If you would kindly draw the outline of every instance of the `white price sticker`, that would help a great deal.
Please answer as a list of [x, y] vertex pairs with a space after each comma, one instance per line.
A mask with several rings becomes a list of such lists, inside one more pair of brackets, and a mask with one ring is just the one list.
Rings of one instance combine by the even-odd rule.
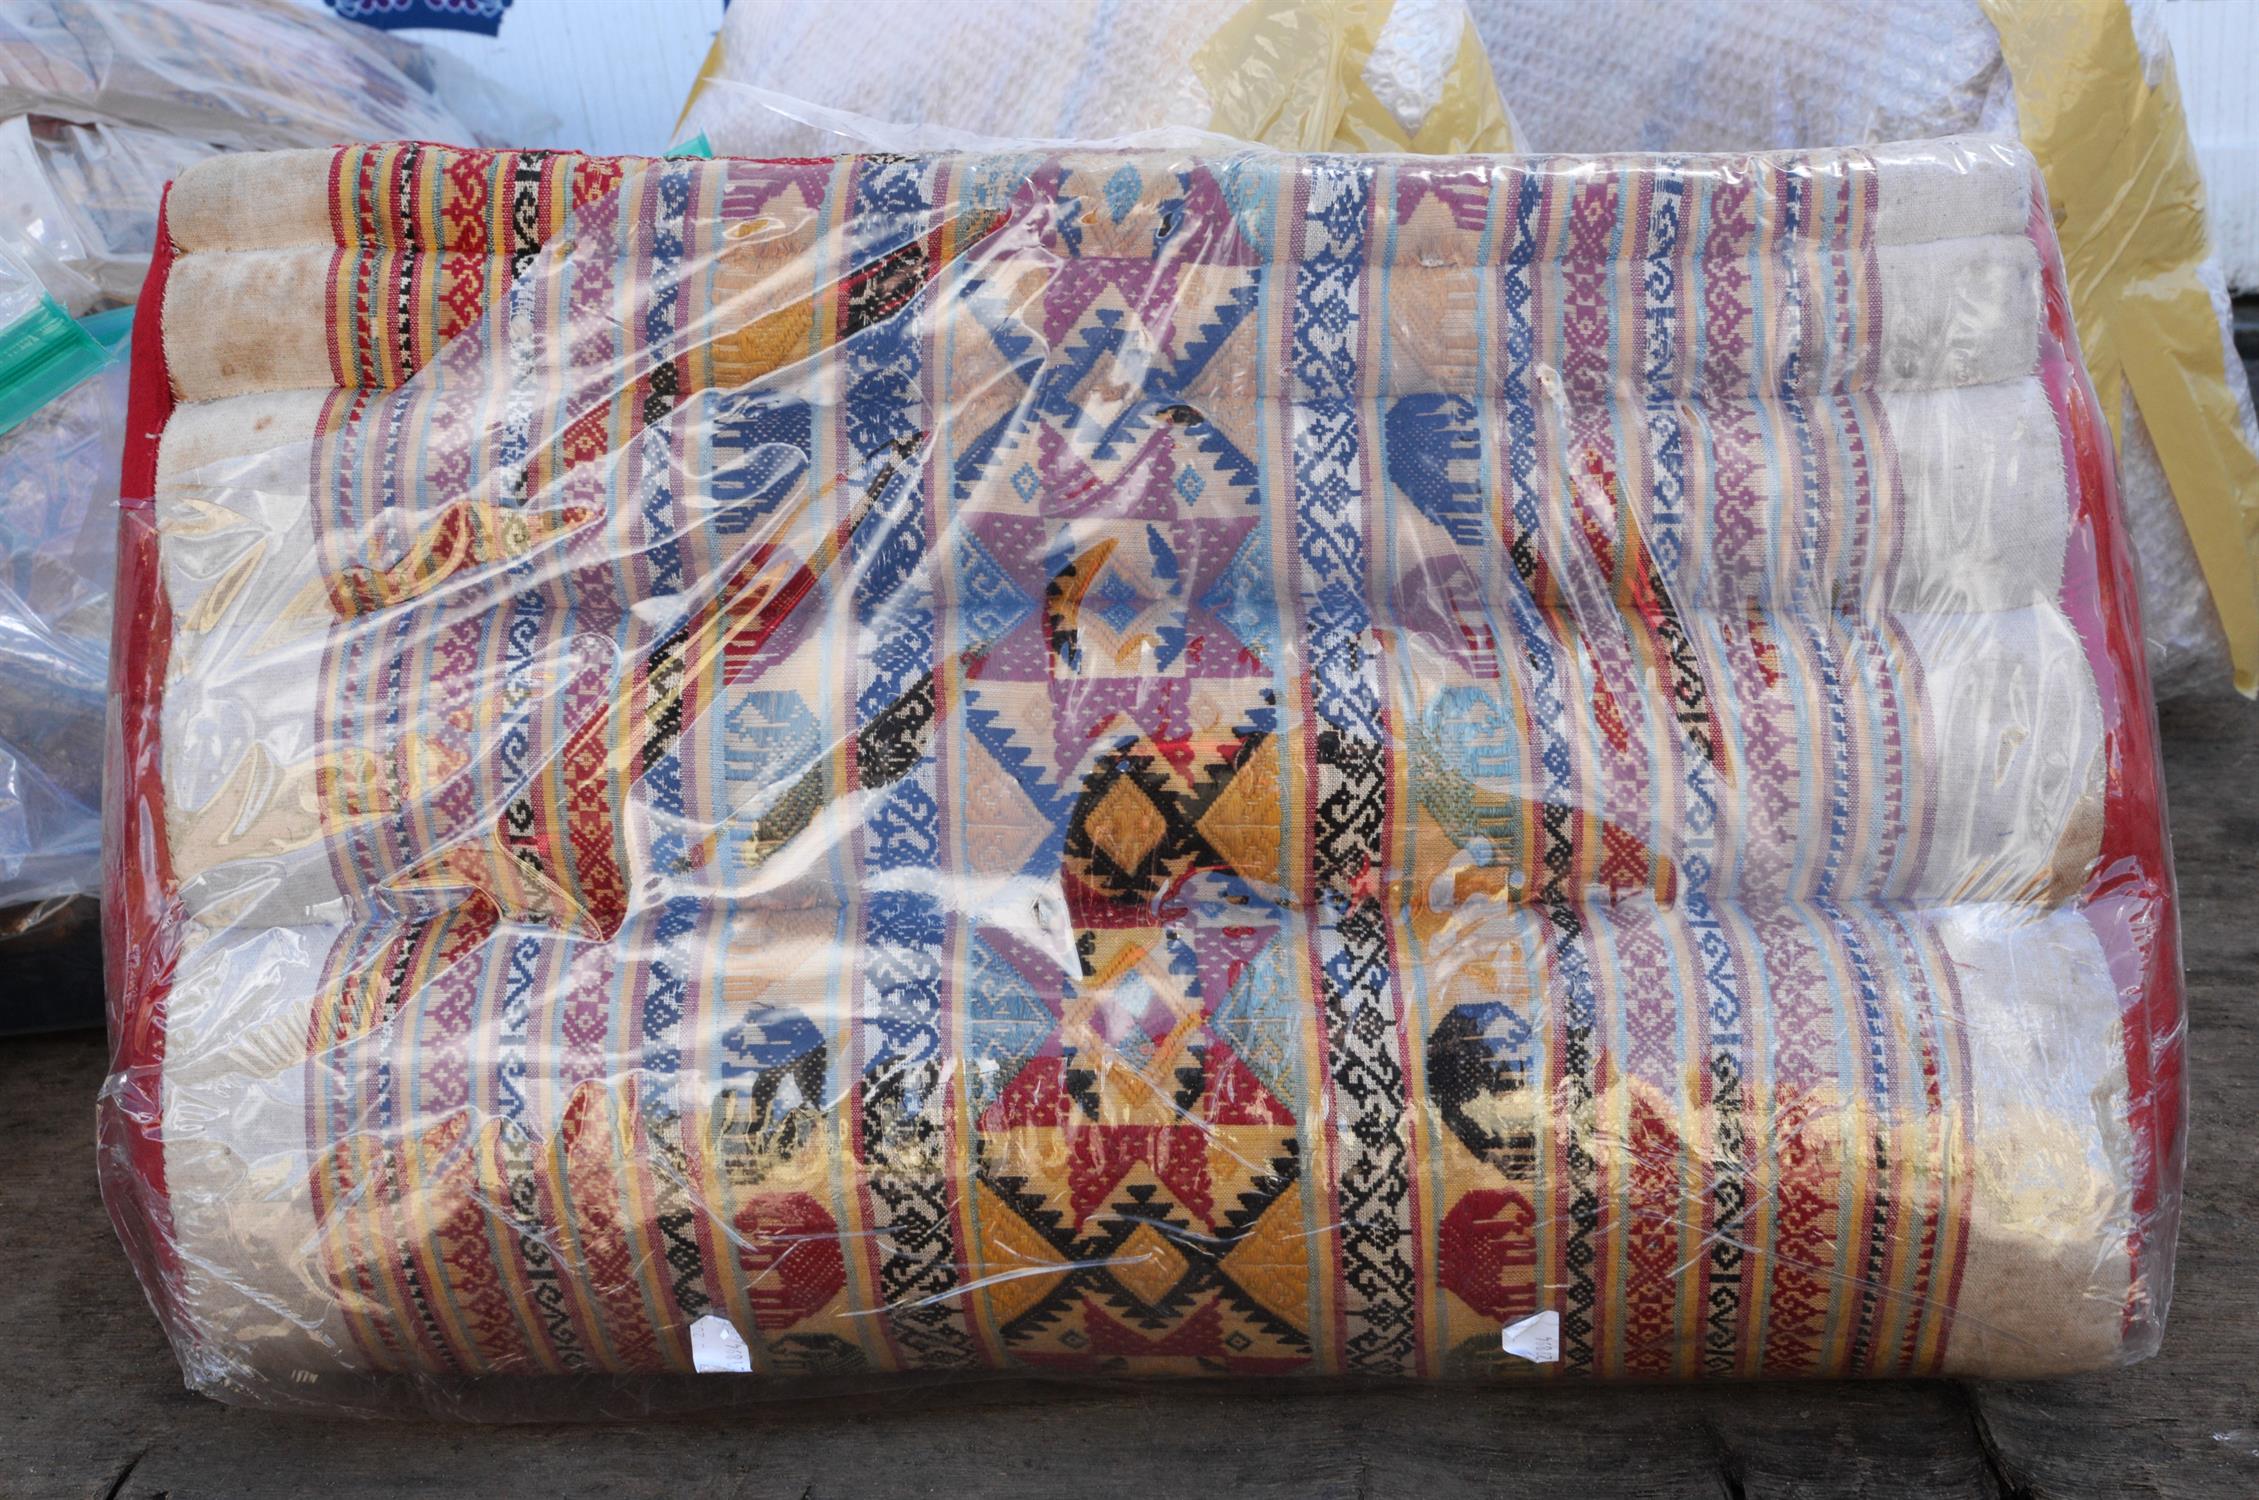
[[750, 1373], [752, 1365], [749, 1347], [734, 1326], [724, 1318], [711, 1314], [699, 1317], [690, 1327], [691, 1351], [695, 1370], [699, 1373]]
[[1505, 1326], [1502, 1332], [1502, 1345], [1505, 1352], [1533, 1363], [1553, 1363], [1559, 1360], [1559, 1314], [1549, 1309]]

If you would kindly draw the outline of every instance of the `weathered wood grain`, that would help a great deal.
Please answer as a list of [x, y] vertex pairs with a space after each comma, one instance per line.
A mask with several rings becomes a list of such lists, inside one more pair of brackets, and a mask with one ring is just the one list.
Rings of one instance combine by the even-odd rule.
[[228, 1409], [187, 1392], [101, 1211], [93, 1172], [92, 1103], [105, 1063], [100, 1036], [78, 1033], [0, 1043], [0, 1497], [199, 1500], [426, 1495], [793, 1497], [1280, 1496], [1784, 1497], [1830, 1496], [2052, 1497], [2137, 1495], [2236, 1500], [2259, 1493], [2259, 1179], [2250, 1171], [2259, 1079], [2259, 707], [2229, 698], [2167, 710], [2168, 758], [2190, 980], [2194, 1128], [2177, 1300], [2162, 1357], [2131, 1369], [2059, 1383], [1522, 1389], [1066, 1388], [1006, 1384], [773, 1406], [723, 1420], [609, 1428], [475, 1428], [276, 1417]]

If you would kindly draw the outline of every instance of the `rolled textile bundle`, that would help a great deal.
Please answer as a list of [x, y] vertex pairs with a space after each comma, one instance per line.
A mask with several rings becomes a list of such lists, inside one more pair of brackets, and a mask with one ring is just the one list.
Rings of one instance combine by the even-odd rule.
[[[1389, 275], [1389, 305], [1373, 321], [1385, 341], [1353, 369], [1358, 393], [1381, 399], [1388, 477], [1418, 514], [1466, 536], [1467, 502], [1513, 442], [1556, 476], [1535, 500], [1615, 533], [1619, 507], [1656, 540], [1666, 580], [1687, 606], [1842, 593], [1912, 611], [2017, 607], [2057, 593], [2066, 520], [2059, 436], [2037, 377], [2038, 263], [2025, 229], [2033, 183], [1984, 146], [1934, 143], [1776, 171], [1767, 193], [1739, 181], [1626, 170], [1603, 211], [1589, 186], [1579, 197], [1591, 226], [1572, 234], [1568, 195], [1531, 225], [1532, 263], [1497, 277], [1466, 276], [1468, 266], [1500, 263], [1499, 235], [1463, 203], [1515, 204], [1510, 171], [1466, 162], [1397, 164], [1398, 225], [1359, 252]], [[274, 153], [194, 176], [175, 213], [188, 253], [174, 272], [171, 375], [181, 400], [202, 403], [263, 391], [391, 388], [451, 341], [496, 364], [508, 336], [476, 326], [521, 267], [450, 225], [432, 225], [428, 246], [387, 224], [341, 247], [309, 153]], [[1162, 254], [1133, 292], [1147, 342], [1198, 346], [1172, 393], [1240, 442], [1268, 401], [1308, 397], [1297, 373], [1270, 387], [1258, 324], [1233, 315], [1272, 250], [1243, 241]], [[698, 294], [718, 378], [727, 372], [739, 298], [799, 303], [822, 295], [807, 273], [842, 252], [805, 204], [772, 205], [718, 262], [734, 279]], [[965, 257], [986, 285], [1047, 280], [1057, 252], [1031, 214], [1022, 233], [984, 238]], [[600, 174], [548, 170], [517, 255], [551, 239], [576, 195], [605, 191]], [[994, 363], [959, 378], [953, 404], [971, 413], [1015, 411], [1010, 381]], [[438, 298], [428, 316], [400, 316], [344, 291], [414, 275]], [[1600, 310], [1652, 277], [1623, 320], [1642, 358], [1618, 366], [1593, 338]], [[1115, 236], [1142, 261], [1166, 198], [1128, 207]], [[1527, 414], [1503, 417], [1468, 394], [1500, 379], [1528, 393]], [[1832, 193], [1841, 240], [1812, 229], [1795, 200]], [[983, 304], [951, 297], [929, 315], [978, 327]], [[1873, 327], [1848, 319], [1839, 282], [1859, 280]], [[1104, 173], [1093, 167], [1060, 190], [1100, 193]], [[795, 379], [838, 378], [837, 361], [819, 357]], [[992, 464], [966, 478], [972, 489], [1010, 481]], [[1789, 387], [1820, 397], [1791, 408], [1773, 398]], [[685, 354], [702, 342], [694, 324], [676, 336]], [[573, 274], [632, 278], [620, 264]], [[1705, 220], [1707, 192], [1731, 210]], [[1760, 293], [1785, 315], [1759, 319]]]
[[[1554, 616], [1551, 663], [1468, 649], [1459, 621], [1505, 633], [1505, 614], [1465, 610], [1443, 626], [1404, 595], [1380, 697], [1406, 761], [1404, 800], [1427, 814], [1383, 868], [1412, 881], [1477, 847], [1483, 868], [1532, 889], [1544, 878], [1550, 818], [1571, 819], [1577, 852], [1569, 877], [1579, 889], [1675, 888], [1697, 878], [1715, 895], [1913, 901], [2064, 899], [2084, 885], [2100, 848], [2104, 770], [2102, 710], [2078, 635], [2055, 605], [1967, 616], [1692, 615], [1686, 623], [1683, 677], [1706, 692], [1694, 713], [1657, 671], [1653, 636]], [[443, 748], [434, 706], [350, 743], [322, 699], [327, 595], [301, 548], [267, 592], [232, 586], [218, 628], [181, 644], [212, 664], [181, 679], [166, 697], [169, 835], [186, 910], [206, 921], [247, 917], [291, 923], [333, 919], [342, 899], [368, 900], [414, 865], [419, 850], [391, 836], [372, 859], [358, 825], [379, 815], [423, 821], [428, 841], [450, 845], [501, 826], [518, 783], [483, 747]], [[572, 637], [538, 640], [520, 626], [524, 595], [454, 620], [441, 653], [365, 631], [352, 676], [335, 680], [374, 714], [394, 683], [451, 674], [449, 699], [518, 698], [518, 759], [536, 767], [558, 755], [577, 726], [570, 686], [587, 653]], [[1289, 741], [1325, 732], [1314, 715], [1261, 702], [1261, 685], [1168, 689], [1140, 705], [1163, 718], [1154, 743], [1108, 727], [1105, 695], [1056, 753], [1074, 785], [1185, 737], [1274, 760], [1279, 729]], [[981, 698], [1014, 720], [1047, 718], [1059, 678], [1014, 682], [993, 652], [981, 660]], [[1091, 610], [1073, 617], [1077, 649], [1136, 669], [1148, 643]], [[837, 743], [802, 735], [795, 754], [761, 766], [773, 791], [821, 777]], [[749, 787], [683, 827], [693, 842], [718, 848], [758, 789]], [[771, 680], [820, 683], [821, 630], [764, 666]], [[1289, 851], [1275, 836], [1246, 876], [1289, 887]], [[631, 818], [655, 813], [651, 787], [629, 783], [614, 793]], [[1023, 778], [1006, 777], [995, 794], [1023, 812], [1066, 805], [1029, 801]], [[1540, 705], [1584, 697], [1608, 715], [1550, 717]], [[1689, 814], [1706, 808], [1699, 875], [1687, 847]], [[346, 809], [346, 777], [383, 801]], [[1277, 821], [1280, 790], [1268, 782], [1260, 816]], [[1099, 545], [1143, 542], [1143, 525]], [[1213, 633], [1187, 637], [1193, 649], [1216, 647]], [[831, 624], [853, 628], [836, 600]]]
[[[1586, 740], [1566, 781], [1461, 771], [1484, 796], [1520, 808], [1513, 835], [1488, 837], [1500, 861], [1535, 866], [1543, 807], [1560, 805], [1637, 841], [1666, 867], [1629, 876], [1595, 852], [1575, 878], [1603, 887], [1683, 878], [1667, 852], [1687, 795], [1719, 806], [1718, 892], [1992, 901], [2083, 882], [2098, 830], [2101, 718], [2077, 638], [2054, 611], [2069, 523], [2059, 432], [2037, 372], [2038, 255], [2022, 234], [1923, 241], [1958, 221], [1996, 230], [2028, 218], [2031, 181], [1986, 149], [1914, 145], [1864, 159], [1755, 168], [1871, 215], [1875, 311], [1796, 338], [1747, 338], [1758, 319], [1729, 305], [1643, 294], [1631, 337], [1711, 352], [1650, 359], [1638, 381], [1613, 374], [1592, 319], [1609, 266], [1635, 259], [1606, 233], [1552, 234], [1527, 356], [1477, 357], [1454, 378], [1525, 394], [1496, 404], [1441, 389], [1433, 366], [1397, 384], [1406, 347], [1442, 337], [1415, 309], [1447, 275], [1471, 285], [1469, 326], [1503, 323], [1515, 276], [1467, 277], [1466, 267], [1507, 260], [1482, 219], [1437, 208], [1477, 189], [1534, 216], [1605, 223], [1587, 186], [1558, 213], [1530, 200], [1511, 167], [1402, 164], [1407, 217], [1367, 259], [1391, 276], [1384, 349], [1350, 368], [1360, 431], [1394, 506], [1389, 560], [1372, 585], [1375, 621], [1472, 674], [1457, 693], [1415, 671], [1397, 722], [1473, 712], [1511, 737], [1551, 700], [1608, 699], [1611, 713], [1561, 722]], [[482, 246], [461, 244], [434, 267], [380, 226], [367, 249], [279, 245], [255, 227], [252, 251], [184, 254], [168, 285], [170, 370], [185, 404], [164, 441], [168, 554], [184, 649], [224, 658], [170, 698], [175, 856], [191, 912], [252, 893], [272, 920], [306, 921], [410, 868], [424, 851], [400, 844], [355, 856], [326, 838], [315, 781], [363, 776], [376, 752], [386, 807], [403, 817], [419, 785], [428, 841], [503, 819], [507, 777], [434, 779], [433, 734], [408, 717], [351, 767], [316, 720], [317, 556], [371, 586], [475, 547], [480, 503], [420, 476], [330, 508], [307, 501], [324, 376], [390, 393], [384, 422], [443, 444], [481, 439], [450, 424], [462, 393], [556, 361], [552, 340], [464, 310], [462, 296], [502, 299], [514, 284]], [[1055, 530], [999, 520], [1051, 459], [980, 330], [986, 288], [1038, 276], [1047, 214], [965, 251], [966, 289], [927, 314], [956, 374], [930, 401], [966, 432], [957, 556], [1047, 607], [972, 613], [959, 653], [1000, 705], [1066, 673], [1118, 678], [1172, 638], [1216, 632], [1216, 651], [1280, 652], [1228, 635], [1229, 618], [1267, 608], [1242, 559], [1255, 532], [1222, 508], [1178, 522], [1150, 505], [1077, 516], [1069, 560]], [[1123, 221], [1107, 264], [1161, 264], [1135, 291], [1148, 331], [1113, 357], [1151, 361], [1205, 333], [1214, 341], [1169, 388], [1172, 431], [1142, 432], [1092, 468], [1200, 510], [1199, 485], [1235, 490], [1274, 410], [1253, 319], [1212, 320], [1250, 296], [1253, 237], [1235, 226], [1180, 264], [1133, 221], [1168, 201], [1113, 179]], [[510, 631], [535, 700], [524, 759], [538, 763], [568, 736], [574, 563], [447, 573], [447, 619], [483, 665]], [[1715, 226], [1738, 211], [1750, 254], [1856, 274], [1858, 257], [1734, 179], [1624, 171], [1622, 201], [1686, 200], [1714, 233], [1684, 240], [1688, 283], [1734, 284]], [[717, 383], [741, 294], [716, 271], [710, 288], [685, 290], [683, 345], [716, 362], [662, 426], [695, 471], [731, 468], [748, 394]], [[401, 327], [400, 360], [340, 355], [323, 301], [435, 268], [444, 293], [430, 328]], [[2027, 295], [1960, 317], [1950, 297], [1899, 295], [1892, 252], [1968, 245], [2029, 269]], [[1231, 739], [1258, 715], [1299, 734], [1322, 729], [1310, 710], [1257, 702], [1237, 669], [1153, 704], [1160, 735]], [[1884, 392], [1802, 376], [1811, 401], [1766, 400], [1803, 346], [1836, 346], [1812, 368], [1881, 383], [1918, 348], [1959, 348], [1932, 372], [2020, 370], [2019, 381]], [[436, 671], [427, 635], [358, 628], [345, 691], [376, 696]], [[274, 178], [270, 158], [190, 178], [179, 209], [216, 238], [245, 177]], [[759, 396], [837, 395], [853, 377], [835, 348], [757, 382]], [[830, 252], [814, 217], [764, 211], [766, 260], [786, 266]], [[1126, 387], [1078, 392], [1078, 418], [1100, 428], [1145, 423], [1157, 397]], [[2003, 652], [2056, 691], [1971, 697], [1957, 685]], [[1865, 806], [1849, 855], [1819, 856], [1812, 806]], [[1923, 652], [1890, 615], [1862, 625], [1813, 607], [1886, 601], [1921, 613]], [[1466, 646], [1510, 637], [1525, 596], [1552, 660]], [[594, 247], [572, 276], [624, 296], [634, 263]], [[523, 505], [523, 550], [566, 535], [571, 504]], [[1660, 598], [1641, 608], [1620, 597], [1621, 575], [1651, 566]], [[1484, 476], [1517, 473], [1512, 510], [1484, 515]], [[1054, 758], [1074, 778], [1095, 772], [1096, 736]], [[633, 484], [609, 455], [579, 469], [582, 483]], [[698, 498], [683, 493], [663, 525], [695, 538]], [[1680, 681], [1649, 666], [1673, 640], [1693, 655]], [[313, 211], [279, 180], [280, 211], [313, 234]], [[714, 588], [733, 559], [720, 550], [683, 588]], [[2034, 616], [2012, 644], [1998, 623], [1954, 608]], [[1833, 273], [1781, 278], [1792, 306]], [[473, 672], [461, 692], [507, 692], [501, 672]], [[1070, 268], [1045, 295], [1073, 305], [1085, 296]], [[1672, 240], [1651, 206], [1652, 261]], [[1105, 175], [1066, 167], [1066, 195]], [[524, 441], [555, 444], [536, 414]], [[1075, 642], [1067, 665], [1040, 634]], [[301, 153], [299, 177], [330, 172]], [[1803, 738], [1802, 756], [1764, 747]]]
[[[1499, 1326], [1556, 1306], [1568, 1363], [1600, 1375], [2049, 1374], [2117, 1357], [2135, 1284], [2132, 1142], [2116, 989], [2092, 927], [2075, 912], [1721, 906], [1708, 915], [1637, 901], [1576, 910], [1570, 931], [1543, 908], [1479, 896], [1438, 912], [1415, 900], [1403, 942], [1405, 1096], [1388, 1102], [1388, 1164], [1408, 1185], [1358, 1216], [1333, 1206], [1336, 1182], [1376, 1152], [1300, 1124], [1324, 1112], [1329, 1045], [1298, 954], [1319, 940], [1309, 913], [1192, 898], [1160, 927], [1097, 933], [1111, 999], [1078, 1005], [1070, 934], [980, 926], [965, 949], [977, 1000], [948, 1046], [964, 1155], [896, 1172], [958, 1205], [951, 1317], [873, 1308], [852, 1257], [856, 1206], [834, 1186], [861, 1049], [836, 1001], [835, 911], [745, 911], [668, 936], [654, 913], [599, 947], [554, 934], [418, 935], [397, 990], [383, 968], [343, 969], [339, 929], [255, 928], [190, 941], [171, 995], [165, 1143], [193, 1377], [223, 1388], [286, 1380], [305, 1396], [374, 1369], [506, 1373], [691, 1370], [690, 1321], [713, 1310], [742, 1330], [764, 1375], [919, 1369], [951, 1333], [983, 1364], [1071, 1372], [1108, 1355], [1154, 1371], [1511, 1374]], [[1362, 1285], [1328, 1285], [1324, 1265], [1345, 1258], [1374, 1270]], [[663, 1035], [636, 1028], [656, 1003], [671, 1014]]]
[[[1500, 1330], [1551, 1316], [1566, 1371], [1605, 1375], [2052, 1373], [2140, 1355], [2162, 1328], [2178, 1167], [2172, 903], [2120, 556], [2029, 162], [1986, 144], [1675, 161], [1132, 156], [635, 162], [388, 146], [217, 160], [184, 176], [169, 201], [126, 564], [150, 646], [122, 661], [116, 885], [125, 986], [104, 1171], [193, 1384], [278, 1405], [444, 1394], [461, 1375], [700, 1370], [717, 1334], [770, 1377], [990, 1370], [1482, 1375], [1519, 1367]], [[1930, 287], [1942, 263], [1988, 291]]]

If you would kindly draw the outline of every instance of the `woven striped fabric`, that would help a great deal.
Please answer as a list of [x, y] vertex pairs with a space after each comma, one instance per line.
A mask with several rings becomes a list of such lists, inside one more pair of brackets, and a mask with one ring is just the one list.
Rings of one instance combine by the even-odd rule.
[[[113, 1197], [193, 1384], [241, 1399], [316, 1400], [365, 1376], [690, 1371], [700, 1321], [723, 1319], [766, 1377], [965, 1371], [1662, 1376], [2053, 1373], [2139, 1356], [2162, 1329], [2178, 1168], [2178, 969], [2149, 717], [2106, 471], [2031, 164], [2009, 147], [1947, 142], [1858, 152], [1673, 160], [1055, 157], [638, 162], [396, 146], [215, 159], [174, 187], [152, 291], [126, 522], [128, 590], [149, 627], [120, 663], [119, 1062], [104, 1120]], [[1558, 1360], [1533, 1364], [1501, 1347], [1529, 1319], [1557, 1328]]]

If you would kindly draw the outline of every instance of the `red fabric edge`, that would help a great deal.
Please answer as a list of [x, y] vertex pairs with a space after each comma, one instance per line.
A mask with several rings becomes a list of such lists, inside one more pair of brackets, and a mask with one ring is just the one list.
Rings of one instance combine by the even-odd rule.
[[2058, 246], [2044, 197], [2035, 191], [2029, 234], [2040, 249], [2047, 335], [2040, 369], [2061, 433], [2074, 506], [2060, 604], [2081, 637], [2100, 700], [2104, 728], [2105, 802], [2099, 857], [2078, 902], [2103, 947], [2120, 1000], [2134, 1156], [2129, 1243], [2131, 1273], [2122, 1329], [2144, 1354], [2160, 1335], [2169, 1294], [2185, 1148], [2186, 1119], [2183, 972], [2158, 732], [2140, 623], [2134, 567], [2117, 490], [2110, 432], [2082, 363]]
[[126, 437], [122, 464], [104, 812], [104, 898], [102, 918], [112, 1072], [97, 1108], [100, 1174], [105, 1205], [151, 1303], [170, 1331], [174, 1329], [180, 1269], [166, 1190], [162, 1112], [165, 1004], [179, 950], [179, 911], [166, 839], [160, 749], [161, 710], [172, 620], [160, 569], [153, 501], [161, 436], [175, 406], [163, 335], [163, 307], [175, 254], [167, 217], [169, 185], [160, 210], [155, 250], [133, 321]]

